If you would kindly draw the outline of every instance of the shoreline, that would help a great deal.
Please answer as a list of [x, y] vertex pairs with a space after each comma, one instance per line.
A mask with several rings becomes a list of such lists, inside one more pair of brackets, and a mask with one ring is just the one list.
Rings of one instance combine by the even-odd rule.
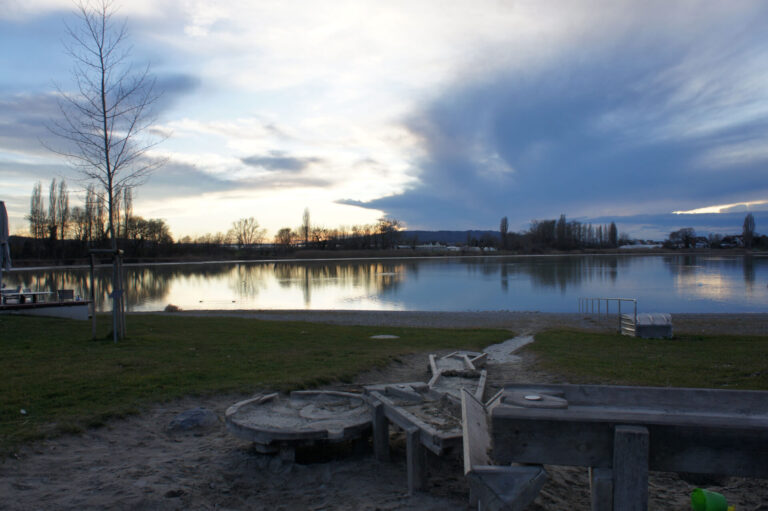
[[[531, 311], [479, 311], [469, 312], [338, 310], [193, 310], [176, 312], [135, 312], [130, 314], [184, 315], [202, 317], [222, 317], [245, 318], [274, 321], [300, 321], [314, 323], [392, 327], [480, 328], [500, 328], [512, 330], [519, 334], [536, 332], [554, 328], [571, 328], [599, 332], [616, 331], [617, 316], [601, 317], [579, 313], [555, 313]], [[672, 313], [674, 333], [685, 334], [756, 335], [768, 335], [768, 312], [741, 313]]]
[[[376, 255], [368, 253], [330, 255], [326, 253], [308, 254], [304, 257], [287, 257], [275, 256], [246, 259], [179, 259], [159, 260], [155, 259], [124, 262], [123, 267], [156, 266], [242, 264], [295, 263], [316, 263], [340, 261], [348, 262], [378, 260], [450, 259], [477, 258], [579, 257], [588, 256], [654, 256], [675, 255], [682, 256], [755, 257], [768, 257], [768, 252], [758, 251], [748, 252], [742, 249], [728, 249], [724, 254], [721, 249], [715, 251], [708, 249], [704, 250], [640, 249], [612, 249], [605, 251], [528, 253], [468, 252], [452, 253], [430, 252], [410, 252], [399, 254], [395, 250]], [[59, 265], [55, 264], [37, 264], [48, 260], [39, 260], [27, 267], [26, 260], [16, 260], [14, 267], [7, 271], [12, 272], [50, 270], [90, 269], [89, 263], [85, 260], [72, 264]], [[96, 265], [95, 267], [111, 267], [110, 263]], [[125, 260], [134, 259], [129, 257]]]

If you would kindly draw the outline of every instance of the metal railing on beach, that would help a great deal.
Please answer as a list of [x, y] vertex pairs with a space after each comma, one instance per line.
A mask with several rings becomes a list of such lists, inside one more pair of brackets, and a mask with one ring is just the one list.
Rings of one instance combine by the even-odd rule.
[[[599, 317], [603, 312], [606, 318], [610, 315], [610, 302], [616, 302], [616, 311], [618, 323], [618, 331], [625, 335], [635, 336], [637, 320], [637, 300], [628, 298], [596, 297], [578, 297], [578, 313], [595, 314]], [[632, 313], [622, 313], [622, 302], [630, 302], [632, 305]]]

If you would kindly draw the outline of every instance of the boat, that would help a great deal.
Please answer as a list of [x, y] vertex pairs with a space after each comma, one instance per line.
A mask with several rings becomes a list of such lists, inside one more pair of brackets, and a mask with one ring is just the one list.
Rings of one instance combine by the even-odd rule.
[[0, 314], [32, 315], [57, 317], [81, 320], [88, 320], [90, 316], [90, 306], [92, 302], [75, 297], [73, 290], [59, 290], [55, 293], [48, 291], [32, 291], [28, 289], [1, 289], [0, 294]]

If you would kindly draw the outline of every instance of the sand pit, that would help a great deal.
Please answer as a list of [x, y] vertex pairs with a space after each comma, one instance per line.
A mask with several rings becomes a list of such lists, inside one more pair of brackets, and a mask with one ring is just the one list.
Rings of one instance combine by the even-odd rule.
[[226, 412], [226, 427], [237, 437], [254, 442], [254, 447], [261, 453], [271, 453], [280, 452], [282, 459], [293, 460], [295, 456], [295, 448], [318, 445], [328, 442], [335, 443], [361, 439], [367, 435], [371, 427], [370, 411], [364, 399], [358, 394], [328, 391], [295, 391], [288, 396], [272, 393], [241, 401], [229, 407]]

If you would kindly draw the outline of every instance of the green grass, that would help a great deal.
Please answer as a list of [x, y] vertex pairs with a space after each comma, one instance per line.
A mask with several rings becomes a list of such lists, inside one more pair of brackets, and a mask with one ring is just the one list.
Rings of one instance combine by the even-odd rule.
[[671, 340], [658, 339], [648, 340], [616, 335], [564, 330], [554, 330], [536, 334], [536, 342], [526, 348], [539, 356], [538, 368], [558, 375], [572, 383], [603, 383], [660, 386], [768, 390], [768, 337], [726, 336], [701, 336], [683, 335]]
[[[106, 317], [99, 317], [99, 340], [92, 340], [90, 322], [41, 318], [0, 316], [0, 450], [7, 451], [25, 441], [101, 425], [108, 419], [136, 413], [149, 404], [188, 395], [228, 392], [252, 392], [265, 389], [287, 390], [314, 386], [333, 381], [348, 381], [361, 370], [388, 363], [401, 354], [441, 349], [477, 349], [510, 338], [510, 332], [502, 330], [460, 330], [340, 326], [294, 322], [279, 322], [232, 318], [205, 318], [143, 315], [127, 317], [128, 338], [114, 345], [107, 332], [111, 321]], [[401, 336], [393, 340], [370, 340], [369, 336], [383, 333]]]

